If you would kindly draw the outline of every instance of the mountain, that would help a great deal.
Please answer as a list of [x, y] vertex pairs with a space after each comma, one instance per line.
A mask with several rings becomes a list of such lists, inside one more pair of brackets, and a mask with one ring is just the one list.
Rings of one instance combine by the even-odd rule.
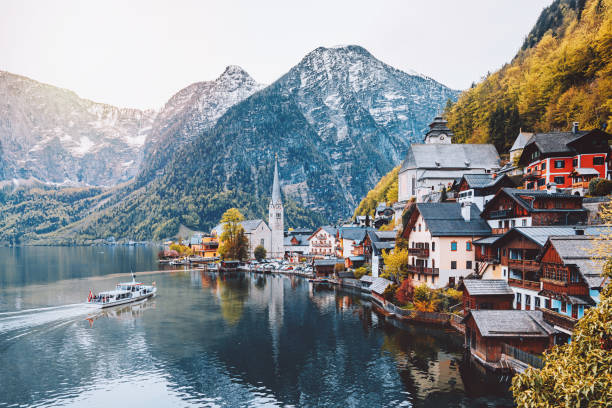
[[410, 142], [420, 139], [432, 117], [459, 93], [427, 77], [397, 70], [376, 59], [366, 50], [356, 45], [336, 48], [317, 48], [274, 83], [229, 108], [209, 130], [205, 130], [178, 149], [164, 168], [155, 172], [160, 175], [144, 184], [136, 183], [134, 190], [76, 224], [64, 230], [68, 236], [76, 232], [85, 237], [111, 236], [138, 239], [161, 238], [175, 234], [181, 224], [194, 229], [206, 230], [216, 224], [227, 207], [238, 207], [249, 217], [266, 217], [271, 188], [274, 159], [278, 160], [286, 211], [286, 221], [289, 226], [310, 226], [349, 217], [358, 201], [378, 179], [400, 162]]
[[156, 117], [144, 148], [144, 157], [138, 177], [139, 182], [149, 181], [162, 171], [177, 149], [194, 139], [204, 131], [209, 130], [226, 111], [231, 106], [239, 102], [265, 86], [256, 82], [241, 68], [237, 66], [228, 66], [222, 74], [215, 80], [195, 83], [181, 90], [170, 99]]
[[500, 151], [507, 151], [521, 128], [525, 131], [548, 131], [556, 129], [568, 130], [574, 121], [580, 122], [581, 128], [595, 128], [612, 125], [612, 0], [555, 0], [548, 8], [544, 9], [535, 26], [527, 36], [521, 49], [513, 60], [462, 94], [456, 103], [446, 110], [446, 118], [458, 141], [481, 143], [492, 141]]
[[0, 159], [0, 180], [33, 178], [43, 182], [73, 185], [114, 185], [136, 176], [142, 155], [142, 148], [153, 123], [155, 112], [132, 109], [122, 109], [80, 98], [74, 92], [37, 82], [28, 78], [0, 71]]

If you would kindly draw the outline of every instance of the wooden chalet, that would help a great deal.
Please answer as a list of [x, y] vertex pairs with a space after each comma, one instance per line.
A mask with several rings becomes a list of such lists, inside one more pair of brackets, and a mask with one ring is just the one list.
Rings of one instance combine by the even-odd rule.
[[488, 223], [492, 229], [492, 235], [502, 234], [514, 227], [531, 226], [570, 225], [586, 223], [588, 215], [587, 211], [582, 207], [582, 197], [573, 195], [546, 191], [503, 188], [485, 205], [481, 215]]
[[488, 368], [500, 368], [499, 363], [505, 350], [509, 348], [533, 355], [539, 355], [554, 344], [556, 332], [552, 325], [546, 322], [541, 311], [503, 310], [470, 310], [462, 321], [465, 325], [465, 343], [474, 358]]
[[333, 275], [336, 269], [336, 265], [340, 265], [341, 268], [344, 264], [344, 259], [315, 259], [313, 264], [315, 273], [317, 277], [327, 277]]
[[471, 310], [511, 310], [514, 298], [514, 293], [506, 281], [494, 279], [464, 279], [459, 288], [463, 290], [463, 304], [464, 314], [466, 314]]

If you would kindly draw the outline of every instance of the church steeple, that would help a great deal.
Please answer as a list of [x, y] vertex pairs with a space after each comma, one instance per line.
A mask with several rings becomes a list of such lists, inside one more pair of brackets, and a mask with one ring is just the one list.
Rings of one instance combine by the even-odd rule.
[[271, 204], [282, 204], [282, 202], [280, 190], [280, 185], [279, 181], [278, 170], [277, 161], [275, 160], [273, 183], [272, 193]]
[[271, 243], [270, 258], [284, 258], [284, 211], [282, 202], [280, 185], [277, 160], [275, 159], [274, 173], [273, 180], [272, 195], [269, 206], [269, 217], [268, 221], [271, 232]]

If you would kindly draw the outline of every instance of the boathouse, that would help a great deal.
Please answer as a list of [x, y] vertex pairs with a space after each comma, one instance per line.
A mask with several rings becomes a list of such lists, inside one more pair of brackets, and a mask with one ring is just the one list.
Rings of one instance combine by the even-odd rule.
[[505, 280], [464, 279], [459, 287], [463, 290], [463, 303], [464, 313], [466, 314], [471, 310], [511, 310], [514, 297], [514, 293]]

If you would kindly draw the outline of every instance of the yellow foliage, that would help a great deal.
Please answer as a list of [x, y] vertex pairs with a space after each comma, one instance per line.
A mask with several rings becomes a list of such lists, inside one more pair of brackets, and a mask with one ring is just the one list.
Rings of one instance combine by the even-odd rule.
[[382, 276], [388, 278], [392, 278], [396, 281], [400, 281], [400, 278], [404, 276], [407, 268], [409, 257], [407, 249], [402, 249], [396, 248], [393, 252], [387, 251], [383, 251], [384, 269]]
[[516, 123], [506, 125], [501, 131], [500, 139], [494, 140], [500, 129], [491, 130], [493, 113], [501, 107], [509, 112], [517, 108], [521, 129], [529, 131], [549, 131], [553, 129], [569, 129], [573, 121], [579, 121], [581, 128], [596, 128], [606, 123], [609, 130], [612, 125], [612, 0], [587, 0], [580, 17], [575, 9], [563, 8], [564, 19], [556, 34], [548, 31], [535, 46], [519, 52], [513, 61], [462, 94], [457, 102], [447, 110], [446, 117], [459, 141], [476, 143], [494, 142], [498, 148], [507, 149], [516, 136]]
[[355, 211], [354, 216], [363, 215], [368, 215], [373, 218], [375, 209], [379, 202], [385, 202], [389, 204], [397, 201], [398, 197], [398, 173], [401, 166], [397, 166], [384, 176], [380, 180], [373, 189], [369, 191], [365, 197], [364, 197]]

